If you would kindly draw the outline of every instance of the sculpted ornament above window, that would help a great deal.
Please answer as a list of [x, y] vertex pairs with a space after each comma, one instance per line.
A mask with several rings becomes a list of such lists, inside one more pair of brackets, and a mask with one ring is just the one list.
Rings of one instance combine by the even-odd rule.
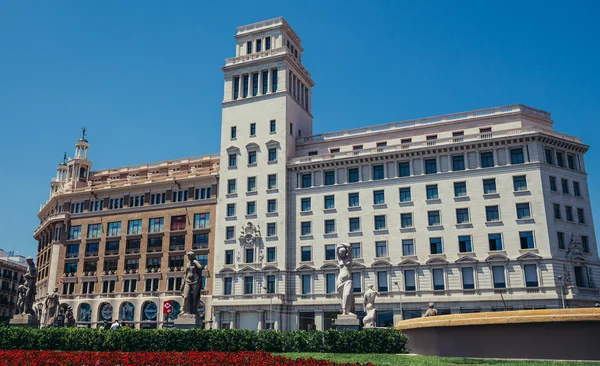
[[242, 245], [251, 246], [255, 245], [258, 239], [261, 238], [260, 227], [259, 225], [254, 225], [249, 221], [245, 227], [241, 229], [240, 238]]

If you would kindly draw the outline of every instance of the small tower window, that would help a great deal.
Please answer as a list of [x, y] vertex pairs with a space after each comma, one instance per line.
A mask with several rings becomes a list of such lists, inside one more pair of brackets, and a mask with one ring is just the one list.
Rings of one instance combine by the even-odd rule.
[[252, 41], [248, 41], [247, 44], [247, 54], [251, 54], [252, 52]]
[[265, 50], [270, 50], [271, 48], [271, 39], [270, 37], [266, 37], [265, 40]]
[[262, 41], [261, 39], [257, 39], [256, 42], [256, 52], [260, 52], [262, 49]]

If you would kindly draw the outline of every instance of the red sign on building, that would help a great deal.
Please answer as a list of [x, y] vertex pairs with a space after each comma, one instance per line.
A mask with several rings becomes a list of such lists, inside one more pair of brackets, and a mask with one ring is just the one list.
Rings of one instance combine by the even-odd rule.
[[173, 310], [172, 301], [170, 300], [166, 301], [164, 301], [163, 310], [164, 314], [172, 314]]

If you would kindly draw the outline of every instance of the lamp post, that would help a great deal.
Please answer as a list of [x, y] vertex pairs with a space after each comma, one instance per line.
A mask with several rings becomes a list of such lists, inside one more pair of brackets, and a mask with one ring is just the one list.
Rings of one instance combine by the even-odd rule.
[[267, 291], [268, 292], [266, 293], [271, 295], [269, 298], [270, 298], [270, 314], [269, 318], [270, 318], [269, 322], [271, 325], [272, 328], [273, 326], [273, 319], [272, 314], [273, 316], [272, 299], [273, 301], [272, 295], [274, 292], [269, 290], [268, 288], [263, 286], [263, 289]]
[[563, 285], [564, 281], [563, 280], [563, 276], [558, 276], [557, 278], [560, 283], [560, 291], [562, 303], [562, 308], [565, 309], [565, 303], [563, 291]]
[[403, 320], [403, 308], [402, 304], [401, 289], [397, 281], [393, 283], [398, 289], [399, 293], [400, 311], [400, 320]]

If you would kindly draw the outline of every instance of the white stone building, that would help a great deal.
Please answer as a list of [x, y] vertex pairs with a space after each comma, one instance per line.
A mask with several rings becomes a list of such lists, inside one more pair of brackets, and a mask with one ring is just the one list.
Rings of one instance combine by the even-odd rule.
[[552, 131], [550, 114], [520, 104], [317, 135], [312, 135], [311, 89], [314, 84], [301, 62], [303, 49], [299, 38], [282, 17], [237, 28], [235, 57], [226, 60], [221, 144], [221, 163], [216, 220], [213, 307], [215, 325], [220, 328], [328, 329], [340, 309], [334, 282], [337, 271], [334, 244], [341, 242], [353, 243], [355, 290], [358, 311], [362, 310], [361, 292], [371, 283], [381, 294], [377, 302], [377, 323], [382, 327], [403, 318], [419, 316], [431, 300], [442, 313], [452, 313], [563, 306], [590, 306], [600, 299], [600, 291], [594, 287], [600, 280], [600, 270], [584, 160], [588, 148], [580, 139]]

